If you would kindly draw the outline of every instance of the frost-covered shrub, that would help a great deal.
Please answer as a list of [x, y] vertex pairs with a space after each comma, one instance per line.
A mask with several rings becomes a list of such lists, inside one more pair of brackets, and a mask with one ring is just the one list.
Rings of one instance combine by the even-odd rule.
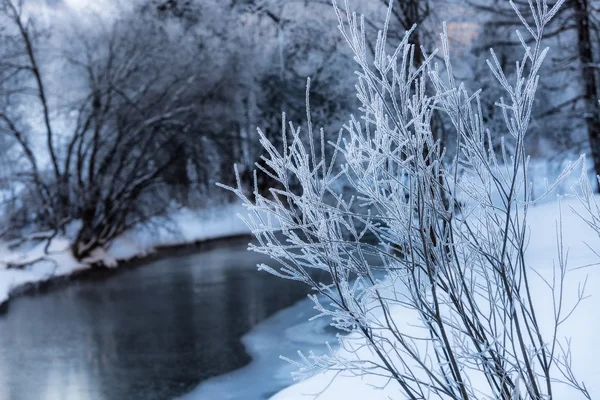
[[[304, 282], [318, 294], [312, 297], [321, 316], [332, 318], [334, 327], [360, 337], [372, 358], [344, 357], [333, 351], [331, 355], [303, 357], [298, 376], [309, 376], [324, 369], [382, 376], [398, 384], [399, 398], [485, 399], [549, 399], [557, 384], [569, 384], [589, 399], [586, 388], [573, 375], [566, 347], [559, 342], [559, 325], [571, 311], [562, 306], [562, 280], [567, 272], [564, 258], [559, 257], [554, 281], [548, 284], [554, 309], [554, 329], [544, 330], [538, 321], [529, 268], [525, 258], [528, 208], [534, 203], [528, 175], [528, 156], [524, 146], [539, 78], [537, 74], [548, 51], [539, 45], [545, 28], [562, 3], [549, 7], [545, 1], [530, 1], [530, 15], [525, 16], [513, 5], [532, 39], [520, 36], [524, 54], [509, 81], [492, 51], [488, 66], [505, 94], [496, 104], [504, 115], [504, 129], [488, 132], [482, 118], [479, 93], [471, 93], [453, 78], [446, 31], [441, 35], [444, 72], [433, 62], [435, 54], [425, 54], [423, 65], [413, 65], [416, 49], [410, 43], [410, 30], [391, 54], [386, 43], [387, 24], [378, 35], [373, 57], [368, 48], [363, 18], [335, 6], [341, 32], [354, 53], [359, 68], [357, 90], [361, 116], [352, 117], [333, 144], [334, 156], [326, 158], [323, 132], [315, 135], [308, 106], [306, 135], [298, 127], [283, 125], [283, 142], [292, 144], [278, 150], [263, 134], [261, 142], [266, 152], [256, 174], [266, 174], [278, 183], [266, 196], [256, 190], [251, 197], [245, 197], [241, 183], [233, 189], [244, 201], [251, 214], [245, 219], [259, 242], [251, 249], [268, 255], [281, 266], [260, 268], [280, 277]], [[456, 135], [456, 150], [451, 158], [432, 133], [431, 121], [434, 113], [442, 113], [452, 121]], [[332, 283], [313, 281], [310, 269], [328, 271]], [[349, 182], [355, 193], [339, 194], [340, 181]], [[499, 155], [494, 149], [495, 139], [503, 135]], [[348, 339], [341, 339], [341, 345], [350, 348]], [[570, 165], [560, 178], [571, 172]]]

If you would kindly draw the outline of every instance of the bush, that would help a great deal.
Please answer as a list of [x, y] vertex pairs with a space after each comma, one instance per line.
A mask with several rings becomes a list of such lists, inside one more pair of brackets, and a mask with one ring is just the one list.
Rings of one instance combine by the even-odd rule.
[[[386, 53], [386, 27], [378, 34], [374, 57], [370, 57], [362, 18], [335, 6], [341, 32], [354, 53], [359, 67], [357, 88], [361, 118], [352, 117], [333, 146], [335, 154], [326, 160], [323, 133], [317, 141], [307, 106], [307, 136], [301, 135], [301, 129], [284, 123], [281, 143], [291, 143], [280, 151], [261, 133], [261, 142], [266, 152], [256, 174], [267, 174], [278, 184], [264, 197], [258, 189], [248, 198], [238, 178], [238, 188], [229, 188], [242, 198], [251, 213], [246, 219], [258, 242], [250, 249], [270, 256], [282, 266], [276, 269], [263, 265], [258, 267], [280, 277], [303, 282], [319, 295], [311, 296], [321, 316], [330, 317], [335, 328], [360, 336], [376, 359], [342, 358], [338, 355], [304, 357], [299, 374], [306, 377], [324, 369], [382, 376], [397, 383], [403, 398], [482, 399], [549, 399], [558, 383], [572, 385], [585, 397], [590, 398], [585, 386], [577, 381], [568, 362], [568, 348], [558, 342], [560, 322], [572, 311], [559, 306], [564, 296], [560, 285], [567, 271], [563, 257], [556, 267], [556, 280], [551, 286], [555, 325], [549, 334], [539, 326], [530, 280], [532, 272], [526, 261], [527, 211], [534, 202], [528, 176], [528, 157], [524, 146], [539, 78], [538, 72], [547, 52], [539, 46], [545, 27], [561, 6], [529, 1], [532, 14], [526, 17], [512, 4], [534, 42], [530, 47], [519, 33], [525, 55], [518, 63], [513, 82], [508, 82], [492, 50], [489, 68], [507, 96], [497, 104], [503, 114], [507, 133], [498, 155], [494, 150], [495, 139], [504, 132], [488, 132], [482, 119], [478, 92], [472, 94], [454, 80], [446, 30], [441, 36], [445, 73], [439, 72], [432, 53], [423, 55], [423, 65], [413, 65], [415, 51], [409, 31], [393, 53]], [[457, 139], [452, 158], [432, 133], [431, 121], [436, 112], [452, 120]], [[329, 272], [332, 283], [314, 281], [309, 272], [312, 268]], [[350, 183], [355, 193], [339, 193], [340, 181]], [[415, 318], [400, 322], [396, 309]], [[558, 180], [571, 173], [570, 165]], [[365, 238], [376, 237], [375, 243]]]

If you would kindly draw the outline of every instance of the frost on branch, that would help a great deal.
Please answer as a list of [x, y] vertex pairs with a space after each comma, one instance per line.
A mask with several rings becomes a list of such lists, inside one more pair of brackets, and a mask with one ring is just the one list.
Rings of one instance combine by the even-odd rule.
[[[358, 375], [384, 376], [388, 384], [397, 384], [402, 398], [483, 399], [551, 399], [555, 385], [565, 384], [576, 387], [584, 397], [589, 397], [584, 385], [577, 381], [565, 359], [566, 349], [558, 343], [560, 321], [571, 312], [560, 307], [563, 294], [560, 283], [548, 284], [554, 306], [555, 329], [548, 331], [540, 328], [530, 283], [532, 272], [524, 259], [528, 233], [527, 213], [534, 200], [527, 172], [529, 159], [524, 146], [539, 78], [538, 73], [547, 51], [539, 46], [545, 27], [562, 2], [550, 8], [545, 1], [530, 2], [530, 15], [526, 17], [513, 5], [531, 38], [526, 40], [520, 33], [524, 56], [517, 62], [514, 80], [508, 80], [493, 52], [487, 64], [506, 95], [496, 101], [504, 116], [505, 132], [488, 132], [481, 117], [480, 92], [471, 93], [453, 77], [446, 29], [441, 35], [443, 70], [434, 61], [435, 54], [424, 54], [422, 66], [413, 64], [417, 50], [410, 43], [410, 30], [391, 54], [386, 51], [387, 23], [377, 37], [373, 57], [367, 44], [364, 19], [334, 4], [341, 32], [354, 54], [358, 69], [357, 95], [361, 104], [359, 116], [350, 118], [335, 143], [324, 143], [324, 132], [316, 133], [312, 125], [307, 91], [307, 126], [305, 131], [284, 122], [282, 129], [283, 149], [278, 149], [259, 131], [265, 153], [257, 169], [277, 183], [266, 196], [256, 190], [246, 197], [239, 179], [237, 188], [229, 188], [242, 198], [250, 212], [245, 219], [259, 242], [250, 249], [270, 256], [278, 267], [259, 267], [275, 275], [307, 283], [317, 295], [312, 296], [320, 316], [331, 318], [333, 326], [350, 334], [339, 339], [344, 353], [332, 352], [329, 356], [301, 355], [298, 377], [306, 377], [325, 369]], [[432, 114], [441, 112], [453, 123], [456, 140], [453, 156], [447, 155], [446, 146], [432, 134]], [[505, 136], [499, 153], [494, 152], [492, 137]], [[313, 269], [327, 272], [328, 281], [314, 280]], [[563, 261], [556, 266], [558, 280], [564, 279], [566, 267]], [[344, 182], [352, 187], [350, 194], [339, 191]], [[333, 148], [333, 155], [326, 157], [326, 146]], [[570, 174], [571, 164], [558, 180]]]

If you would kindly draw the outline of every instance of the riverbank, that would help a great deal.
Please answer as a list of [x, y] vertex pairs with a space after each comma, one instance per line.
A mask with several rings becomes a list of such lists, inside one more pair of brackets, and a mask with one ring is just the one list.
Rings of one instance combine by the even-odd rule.
[[257, 325], [241, 339], [245, 349], [252, 360], [248, 365], [232, 372], [203, 381], [198, 387], [178, 400], [201, 400], [205, 399], [236, 400], [240, 399], [251, 400], [265, 400], [281, 390], [294, 384], [292, 373], [298, 368], [294, 365], [281, 359], [281, 356], [293, 359], [298, 357], [298, 352], [321, 354], [328, 352], [327, 342], [336, 347], [336, 337], [337, 331], [331, 327], [329, 319], [321, 318], [310, 320], [316, 313], [312, 299], [305, 298], [299, 301], [292, 306], [279, 311]]
[[[122, 264], [118, 269], [94, 269], [79, 278], [51, 284], [44, 288], [13, 298], [8, 305], [9, 311], [0, 318], [0, 399], [127, 400], [160, 400], [177, 398], [190, 392], [201, 382], [243, 367], [253, 360], [241, 340], [258, 325], [279, 311], [286, 309], [305, 297], [309, 288], [297, 282], [285, 281], [255, 269], [257, 264], [270, 262], [266, 256], [246, 250], [248, 238], [207, 241], [197, 247], [182, 247], [175, 251], [157, 252], [156, 260]], [[273, 354], [274, 365], [283, 364]]]
[[[584, 289], [587, 296], [561, 325], [558, 338], [563, 346], [568, 343], [569, 349], [569, 361], [578, 380], [585, 383], [592, 398], [600, 395], [600, 367], [598, 363], [600, 356], [600, 347], [597, 342], [597, 333], [600, 328], [600, 296], [600, 269], [598, 251], [600, 247], [600, 237], [573, 211], [582, 212], [580, 203], [576, 199], [568, 198], [562, 200], [562, 214], [556, 202], [548, 202], [530, 208], [528, 216], [529, 236], [526, 259], [530, 269], [535, 272], [529, 276], [533, 300], [536, 305], [538, 321], [546, 337], [552, 338], [554, 323], [553, 297], [547, 284], [555, 278], [553, 271], [558, 256], [556, 231], [559, 224], [562, 228], [562, 241], [567, 252], [568, 272], [562, 289], [565, 295], [562, 305], [566, 310], [578, 303], [578, 294]], [[274, 395], [270, 400], [305, 400], [317, 397], [321, 400], [356, 399], [385, 400], [402, 397], [399, 385], [384, 375], [366, 373], [362, 375], [347, 371], [327, 371], [291, 386]], [[364, 363], [380, 363], [379, 359], [368, 347], [364, 338], [354, 333], [340, 338], [342, 345], [336, 354], [343, 360], [360, 360]], [[417, 314], [409, 309], [397, 306], [390, 309], [389, 314], [403, 332], [413, 332], [416, 338], [420, 334], [417, 327], [422, 326]], [[553, 389], [555, 398], [566, 399], [583, 397], [569, 385], [556, 383]], [[382, 311], [378, 304], [370, 308], [376, 318], [381, 317]], [[403, 289], [399, 283], [395, 290], [402, 293]], [[484, 381], [477, 389], [486, 390]], [[560, 379], [560, 373], [555, 371], [556, 377]], [[402, 363], [393, 357], [398, 366]]]
[[7, 242], [0, 242], [0, 308], [5, 309], [10, 298], [51, 283], [87, 274], [101, 268], [116, 268], [134, 263], [145, 262], [163, 253], [187, 247], [196, 249], [200, 245], [233, 237], [250, 236], [249, 229], [236, 215], [245, 211], [241, 205], [234, 204], [200, 210], [181, 209], [164, 219], [126, 233], [114, 241], [109, 248], [95, 251], [90, 258], [78, 262], [71, 254], [70, 249], [71, 241], [65, 237], [55, 237], [50, 242], [33, 239], [11, 248]]

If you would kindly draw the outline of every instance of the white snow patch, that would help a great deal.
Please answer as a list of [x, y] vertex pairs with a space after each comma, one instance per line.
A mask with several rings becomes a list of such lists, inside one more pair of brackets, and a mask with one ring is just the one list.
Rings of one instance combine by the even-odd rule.
[[[46, 241], [30, 241], [11, 249], [8, 243], [0, 241], [0, 304], [8, 300], [11, 293], [26, 285], [43, 282], [53, 278], [70, 275], [78, 271], [88, 269], [93, 263], [102, 263], [108, 267], [116, 267], [118, 262], [144, 256], [155, 251], [157, 247], [173, 246], [250, 233], [249, 229], [236, 215], [245, 211], [240, 204], [232, 204], [204, 210], [181, 209], [171, 215], [166, 221], [167, 228], [157, 223], [158, 228], [142, 227], [126, 233], [114, 241], [108, 249], [96, 249], [89, 258], [79, 263], [70, 253], [71, 240], [63, 237], [54, 237], [46, 250]], [[11, 265], [26, 265], [21, 269], [7, 268]]]

